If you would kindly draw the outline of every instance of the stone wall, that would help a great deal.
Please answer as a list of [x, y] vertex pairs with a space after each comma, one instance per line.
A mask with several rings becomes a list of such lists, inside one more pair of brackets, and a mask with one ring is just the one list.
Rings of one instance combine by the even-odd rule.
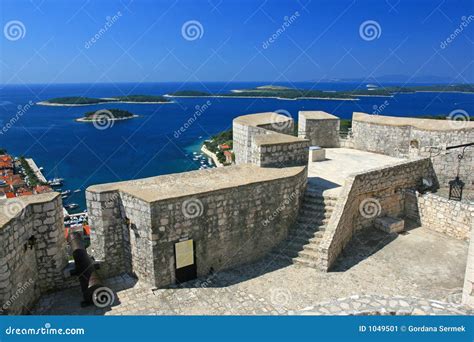
[[25, 313], [30, 306], [37, 300], [42, 293], [62, 287], [65, 281], [62, 270], [67, 266], [66, 244], [64, 230], [61, 196], [57, 193], [48, 193], [40, 195], [28, 196], [5, 200], [0, 204], [0, 308], [2, 314], [18, 314]]
[[276, 113], [270, 112], [268, 113], [263, 113], [246, 115], [238, 117], [233, 120], [233, 152], [234, 150], [236, 164], [251, 163], [259, 159], [254, 155], [257, 153], [257, 149], [255, 145], [255, 137], [261, 135], [265, 135], [269, 134], [274, 135], [293, 135], [294, 125], [292, 118]]
[[[385, 154], [391, 156], [405, 158], [431, 157], [438, 180], [441, 186], [448, 186], [448, 182], [453, 179], [456, 174], [458, 165], [458, 155], [462, 149], [446, 150], [446, 146], [452, 146], [474, 142], [474, 122], [459, 122], [448, 120], [435, 120], [395, 117], [371, 115], [362, 113], [354, 113], [352, 123], [353, 141], [355, 149]], [[466, 148], [464, 159], [460, 168], [460, 177], [466, 184], [467, 188], [474, 188], [474, 148]]]
[[470, 230], [474, 222], [474, 205], [466, 202], [453, 201], [432, 193], [423, 194], [413, 191], [406, 194], [405, 209], [406, 216], [419, 223], [426, 228], [433, 230], [453, 238], [459, 239], [468, 240], [470, 235]]
[[339, 137], [340, 121], [338, 117], [321, 111], [300, 111], [298, 119], [298, 136], [309, 140], [311, 146], [317, 146], [329, 148], [332, 147], [339, 147]]
[[261, 167], [277, 167], [300, 166], [306, 166], [308, 162], [309, 152], [309, 140], [298, 138], [293, 136], [281, 134], [264, 134], [252, 137], [250, 162]]
[[405, 194], [407, 189], [417, 188], [421, 181], [422, 177], [432, 177], [434, 173], [430, 159], [418, 159], [363, 172], [349, 177], [344, 185], [328, 224], [319, 248], [321, 266], [322, 270], [329, 270], [356, 230], [372, 226], [378, 216], [403, 217], [405, 212]]
[[217, 271], [257, 260], [270, 251], [286, 238], [289, 229], [295, 222], [306, 183], [306, 167], [264, 168], [247, 164], [209, 170], [203, 170], [149, 178], [141, 180], [94, 186], [87, 189], [87, 200], [92, 228], [91, 241], [94, 254], [102, 259], [101, 271], [109, 276], [123, 272], [134, 272], [141, 281], [157, 287], [162, 287], [175, 283], [175, 264], [174, 245], [179, 241], [193, 239], [195, 246], [195, 257], [198, 276], [206, 275], [213, 271]]
[[468, 252], [466, 271], [463, 291], [463, 295], [462, 299], [463, 303], [474, 307], [474, 224], [472, 219], [471, 224], [472, 224], [470, 234], [470, 244]]

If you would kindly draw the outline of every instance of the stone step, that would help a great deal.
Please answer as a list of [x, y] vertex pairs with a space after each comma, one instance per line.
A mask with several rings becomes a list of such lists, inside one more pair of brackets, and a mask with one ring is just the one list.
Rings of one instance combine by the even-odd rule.
[[286, 240], [291, 241], [295, 239], [296, 238], [305, 238], [309, 239], [315, 237], [322, 237], [324, 233], [324, 229], [312, 229], [300, 228], [296, 228], [291, 232]]
[[303, 216], [299, 216], [297, 219], [297, 223], [300, 224], [310, 224], [315, 226], [318, 225], [325, 225], [329, 222], [329, 218], [325, 217], [313, 217]]
[[303, 207], [300, 212], [301, 217], [302, 216], [309, 217], [322, 217], [329, 218], [332, 214], [332, 210], [328, 211], [316, 211], [308, 209]]
[[305, 197], [312, 198], [325, 201], [329, 201], [336, 202], [338, 198], [333, 196], [323, 196], [320, 192], [312, 191], [307, 189], [304, 194]]
[[292, 259], [293, 263], [299, 265], [311, 268], [318, 269], [320, 268], [320, 265], [315, 261], [305, 259], [303, 258], [297, 257]]
[[298, 252], [298, 256], [303, 259], [310, 260], [308, 261], [313, 261], [318, 259], [318, 253], [312, 250], [306, 249], [301, 250], [303, 251]]
[[303, 202], [315, 204], [325, 205], [330, 206], [334, 206], [336, 205], [336, 201], [327, 199], [314, 197], [308, 196], [304, 196], [303, 201]]

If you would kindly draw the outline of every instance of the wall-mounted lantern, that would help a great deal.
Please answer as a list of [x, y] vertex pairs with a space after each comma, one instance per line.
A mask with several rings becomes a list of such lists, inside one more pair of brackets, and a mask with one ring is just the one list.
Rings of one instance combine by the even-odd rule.
[[458, 154], [458, 158], [457, 173], [455, 179], [449, 182], [449, 199], [451, 200], [462, 201], [462, 196], [463, 190], [465, 183], [461, 180], [459, 176], [461, 163], [464, 158], [465, 150], [469, 147], [474, 146], [474, 143], [465, 144], [447, 147], [446, 150], [458, 148], [463, 148], [461, 153]]
[[449, 199], [452, 200], [461, 201], [462, 199], [462, 194], [464, 186], [464, 182], [460, 180], [459, 176], [455, 176], [457, 177], [453, 180], [449, 182]]

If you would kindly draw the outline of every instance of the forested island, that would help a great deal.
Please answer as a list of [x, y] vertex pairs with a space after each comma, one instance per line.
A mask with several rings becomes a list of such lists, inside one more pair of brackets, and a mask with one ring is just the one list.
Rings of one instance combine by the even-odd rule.
[[262, 97], [288, 99], [302, 99], [306, 98], [319, 99], [348, 100], [357, 100], [357, 96], [392, 96], [402, 93], [431, 92], [453, 92], [474, 93], [474, 85], [470, 84], [462, 84], [460, 85], [442, 85], [422, 86], [400, 87], [396, 86], [386, 87], [374, 87], [367, 89], [358, 89], [347, 91], [327, 91], [308, 89], [302, 89], [268, 85], [249, 89], [242, 89], [234, 90], [229, 93], [213, 94], [207, 92], [191, 90], [184, 90], [169, 94], [172, 97]]
[[76, 121], [81, 122], [95, 122], [108, 121], [125, 120], [135, 118], [139, 116], [128, 111], [119, 109], [105, 109], [97, 111], [84, 113], [84, 117], [76, 119]]
[[93, 105], [107, 103], [140, 103], [144, 104], [159, 103], [169, 103], [173, 101], [163, 96], [157, 95], [128, 95], [126, 96], [118, 96], [110, 98], [94, 98], [78, 96], [70, 97], [63, 97], [55, 98], [44, 101], [38, 102], [37, 105], [54, 106], [80, 106]]

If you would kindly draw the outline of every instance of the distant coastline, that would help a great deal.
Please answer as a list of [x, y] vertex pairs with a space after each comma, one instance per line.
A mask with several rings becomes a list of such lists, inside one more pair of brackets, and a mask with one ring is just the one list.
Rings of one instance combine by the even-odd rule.
[[281, 100], [295, 100], [308, 99], [325, 100], [348, 101], [356, 101], [363, 97], [392, 97], [398, 94], [406, 94], [420, 92], [458, 92], [474, 94], [474, 85], [465, 84], [463, 85], [441, 86], [397, 87], [399, 86], [385, 87], [377, 87], [372, 84], [370, 89], [368, 84], [368, 89], [359, 89], [340, 91], [327, 91], [312, 89], [302, 89], [269, 85], [246, 89], [234, 89], [227, 93], [218, 94], [214, 94], [196, 90], [182, 90], [171, 93], [165, 95], [165, 97], [204, 97], [227, 98], [271, 98]]
[[77, 96], [67, 97], [62, 97], [50, 99], [45, 101], [41, 101], [36, 103], [37, 105], [48, 106], [77, 107], [75, 106], [87, 106], [101, 104], [119, 103], [140, 104], [165, 104], [173, 102], [163, 96], [151, 95], [126, 95], [128, 96], [123, 96], [107, 98], [93, 98]]

